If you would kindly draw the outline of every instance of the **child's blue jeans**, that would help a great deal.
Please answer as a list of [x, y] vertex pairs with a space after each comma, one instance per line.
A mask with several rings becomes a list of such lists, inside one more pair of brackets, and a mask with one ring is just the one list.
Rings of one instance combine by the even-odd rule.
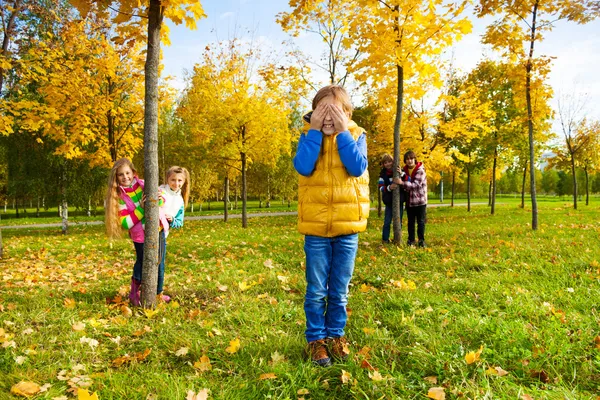
[[[164, 231], [160, 231], [159, 236], [159, 259], [160, 261], [158, 271], [158, 277], [157, 294], [160, 294], [163, 290], [165, 267], [166, 241], [164, 234]], [[136, 253], [136, 259], [133, 270], [133, 278], [141, 283], [142, 278], [143, 252], [144, 247], [144, 243], [138, 243], [134, 242], [134, 245]]]
[[358, 233], [330, 238], [305, 235], [306, 273], [307, 286], [304, 307], [307, 322], [305, 334], [308, 342], [327, 338], [344, 336], [344, 330], [347, 319], [347, 313], [346, 308], [348, 296], [349, 284], [353, 273], [358, 243]]

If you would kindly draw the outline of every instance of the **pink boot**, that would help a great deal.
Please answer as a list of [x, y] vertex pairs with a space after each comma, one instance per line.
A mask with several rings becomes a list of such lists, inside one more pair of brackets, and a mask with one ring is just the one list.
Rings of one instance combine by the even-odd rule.
[[159, 299], [164, 302], [167, 303], [171, 301], [171, 297], [167, 295], [160, 293], [158, 296]]
[[136, 307], [140, 305], [140, 291], [141, 281], [137, 281], [136, 279], [132, 278], [131, 283], [131, 288], [129, 296], [129, 299], [132, 305]]

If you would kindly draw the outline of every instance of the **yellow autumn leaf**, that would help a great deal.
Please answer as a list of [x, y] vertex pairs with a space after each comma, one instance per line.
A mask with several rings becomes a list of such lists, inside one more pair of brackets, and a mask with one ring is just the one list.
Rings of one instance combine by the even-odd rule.
[[274, 373], [264, 373], [260, 375], [259, 380], [274, 379], [278, 378], [277, 377]]
[[428, 392], [427, 397], [436, 400], [445, 400], [445, 395], [444, 388], [442, 387], [431, 387]]
[[41, 388], [37, 383], [31, 382], [20, 381], [20, 382], [14, 385], [11, 389], [11, 393], [15, 395], [28, 397], [36, 394], [40, 392]]
[[350, 382], [352, 378], [352, 375], [348, 372], [344, 370], [342, 370], [341, 378], [341, 382], [344, 384], [346, 384]]
[[472, 364], [480, 360], [480, 356], [482, 352], [483, 348], [483, 346], [481, 346], [478, 351], [474, 352], [470, 352], [465, 355], [465, 360], [467, 363], [468, 364]]
[[380, 381], [384, 380], [383, 376], [378, 371], [374, 371], [372, 373], [370, 372], [369, 371], [368, 375], [373, 381]]
[[228, 353], [233, 354], [237, 352], [239, 350], [240, 346], [240, 339], [238, 338], [235, 339], [230, 341], [229, 346], [225, 349]]
[[120, 310], [122, 315], [127, 318], [131, 317], [133, 313], [132, 314], [132, 310], [127, 306], [125, 305], [122, 305]]
[[375, 333], [375, 329], [366, 327], [364, 329], [363, 327], [363, 331], [366, 335], [370, 335], [374, 333]]
[[76, 302], [74, 299], [70, 298], [65, 298], [63, 304], [65, 308], [71, 309], [75, 308], [76, 304]]
[[193, 364], [194, 368], [195, 368], [202, 372], [208, 371], [212, 369], [212, 367], [210, 359], [205, 355], [203, 355], [198, 361]]
[[78, 388], [77, 393], [77, 400], [99, 400], [99, 398], [96, 392], [92, 393], [91, 395], [87, 390], [82, 388]]

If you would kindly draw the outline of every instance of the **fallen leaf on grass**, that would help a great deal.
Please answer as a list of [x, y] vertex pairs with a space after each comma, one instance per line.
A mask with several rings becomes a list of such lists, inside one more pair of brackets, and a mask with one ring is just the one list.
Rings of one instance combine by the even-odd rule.
[[95, 392], [91, 394], [85, 389], [79, 388], [77, 392], [77, 400], [99, 400], [97, 393]]
[[274, 262], [270, 259], [268, 259], [264, 261], [263, 265], [268, 268], [270, 269], [274, 268], [273, 263]]
[[297, 392], [298, 395], [305, 395], [309, 394], [309, 390], [304, 388], [300, 389]]
[[595, 345], [596, 349], [600, 350], [600, 336], [597, 336], [594, 340]]
[[344, 384], [345, 384], [349, 383], [352, 378], [352, 375], [348, 372], [344, 370], [342, 370], [341, 378], [341, 382]]
[[370, 378], [374, 381], [380, 381], [384, 380], [384, 378], [378, 371], [374, 371], [371, 373], [370, 371], [368, 374]]
[[508, 372], [504, 370], [500, 367], [490, 367], [485, 371], [486, 375], [495, 375], [501, 377], [506, 375], [510, 372]]
[[40, 392], [41, 388], [39, 385], [33, 382], [29, 382], [21, 381], [13, 386], [11, 389], [11, 393], [15, 395], [27, 397], [32, 396]]
[[85, 323], [81, 322], [78, 322], [72, 325], [72, 329], [75, 331], [82, 331], [84, 330], [86, 326]]
[[148, 326], [144, 326], [144, 328], [137, 331], [133, 333], [133, 336], [139, 337], [148, 332], [151, 332], [151, 328]]
[[523, 394], [521, 397], [521, 400], [534, 400], [533, 397], [527, 394]]
[[183, 347], [181, 348], [175, 352], [175, 355], [181, 357], [187, 354], [189, 350], [189, 348], [185, 347]]
[[186, 399], [184, 400], [206, 400], [208, 399], [209, 389], [206, 388], [201, 390], [196, 394], [195, 395], [194, 391], [190, 390], [187, 393]]
[[208, 371], [212, 369], [212, 366], [209, 358], [205, 355], [203, 355], [198, 361], [193, 364], [193, 367], [197, 369], [201, 372], [203, 372]]
[[445, 400], [445, 395], [444, 388], [442, 387], [431, 387], [428, 392], [427, 397], [436, 400]]
[[259, 380], [274, 379], [278, 378], [277, 377], [274, 373], [264, 373], [260, 375]]
[[285, 356], [280, 354], [276, 351], [271, 355], [271, 364], [273, 365], [278, 364], [285, 361]]
[[472, 364], [480, 360], [480, 356], [482, 352], [483, 348], [483, 346], [481, 346], [478, 351], [474, 352], [470, 352], [465, 355], [465, 359], [467, 363], [468, 364]]
[[240, 339], [238, 338], [235, 339], [230, 341], [229, 346], [225, 349], [228, 353], [233, 354], [237, 352], [239, 350], [240, 346]]
[[367, 359], [363, 359], [360, 366], [362, 367], [360, 368], [366, 369], [372, 371], [376, 370], [375, 369], [370, 363]]
[[70, 298], [65, 298], [63, 304], [65, 308], [71, 309], [75, 308], [76, 304], [76, 302], [74, 299]]
[[133, 313], [132, 312], [131, 308], [125, 305], [122, 305], [120, 309], [123, 316], [127, 318], [131, 317]]
[[437, 377], [435, 376], [427, 376], [429, 377], [425, 377], [424, 380], [431, 384], [437, 384]]
[[366, 327], [364, 329], [363, 327], [363, 331], [366, 335], [370, 335], [374, 333], [375, 333], [375, 329]]

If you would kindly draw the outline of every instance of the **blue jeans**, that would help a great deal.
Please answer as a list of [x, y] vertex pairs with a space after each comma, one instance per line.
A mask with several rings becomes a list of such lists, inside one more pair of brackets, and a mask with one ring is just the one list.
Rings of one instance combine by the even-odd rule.
[[[393, 216], [393, 204], [385, 205], [384, 218], [384, 223], [382, 233], [382, 242], [389, 242], [391, 227]], [[400, 204], [400, 224], [402, 224], [403, 213], [404, 209], [404, 204], [402, 201]]]
[[305, 235], [306, 273], [307, 286], [305, 298], [304, 307], [307, 322], [305, 334], [308, 342], [323, 339], [329, 337], [343, 337], [347, 318], [346, 308], [350, 281], [352, 277], [358, 245], [358, 233], [330, 238]]
[[[166, 241], [164, 231], [160, 231], [159, 236], [159, 259], [160, 261], [158, 271], [158, 275], [157, 294], [160, 294], [163, 290], [165, 267]], [[136, 259], [133, 270], [133, 278], [141, 283], [142, 280], [142, 272], [144, 248], [144, 243], [138, 243], [134, 242], [134, 244], [136, 255]]]

